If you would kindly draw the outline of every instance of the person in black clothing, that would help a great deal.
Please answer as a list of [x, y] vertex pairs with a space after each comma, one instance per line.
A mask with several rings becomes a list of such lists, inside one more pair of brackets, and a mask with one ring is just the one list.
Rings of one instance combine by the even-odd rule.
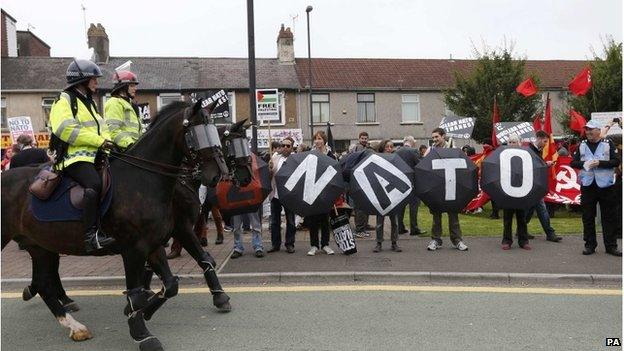
[[51, 161], [45, 150], [36, 148], [34, 146], [34, 142], [33, 137], [29, 135], [23, 134], [18, 137], [17, 142], [20, 148], [20, 152], [12, 157], [10, 167], [13, 168], [23, 167], [43, 163]]
[[615, 176], [615, 169], [621, 164], [616, 153], [616, 148], [610, 140], [601, 138], [600, 126], [595, 120], [591, 120], [586, 123], [585, 128], [587, 139], [582, 141], [578, 149], [574, 154], [571, 167], [580, 169], [582, 218], [583, 224], [583, 236], [585, 243], [584, 255], [594, 254], [597, 246], [595, 223], [596, 212], [596, 205], [600, 204], [603, 233], [603, 239], [607, 254], [621, 257], [623, 253], [618, 249], [616, 229], [619, 227], [617, 221], [620, 217], [615, 212], [618, 208], [618, 202], [622, 200], [618, 198], [614, 180]]
[[[512, 231], [513, 217], [516, 217], [518, 243], [520, 247], [525, 250], [530, 250], [532, 249], [529, 243], [527, 224], [525, 220], [525, 210], [517, 208], [519, 209], [503, 209], [503, 229], [502, 250], [510, 250], [513, 240]], [[520, 147], [521, 138], [516, 134], [511, 134], [508, 139], [508, 145], [511, 146]]]

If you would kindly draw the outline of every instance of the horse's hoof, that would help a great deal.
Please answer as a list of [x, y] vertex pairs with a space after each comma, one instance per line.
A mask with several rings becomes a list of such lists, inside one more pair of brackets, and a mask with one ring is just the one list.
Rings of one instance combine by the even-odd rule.
[[26, 286], [23, 291], [22, 297], [23, 299], [23, 301], [28, 301], [34, 297], [36, 295], [34, 294], [33, 294], [30, 288], [30, 286]]
[[82, 329], [84, 330], [79, 330], [70, 332], [70, 338], [74, 341], [82, 341], [90, 339], [93, 337], [89, 330], [87, 329]]
[[77, 303], [73, 301], [64, 305], [63, 306], [66, 312], [67, 313], [76, 312], [80, 310], [80, 309]]
[[232, 307], [229, 301], [230, 299], [228, 295], [224, 293], [218, 293], [213, 296], [213, 303], [215, 307], [217, 307], [218, 311], [221, 312], [226, 313], [231, 311]]
[[164, 351], [164, 349], [161, 344], [159, 340], [155, 337], [151, 337], [139, 343], [139, 347], [140, 351]]

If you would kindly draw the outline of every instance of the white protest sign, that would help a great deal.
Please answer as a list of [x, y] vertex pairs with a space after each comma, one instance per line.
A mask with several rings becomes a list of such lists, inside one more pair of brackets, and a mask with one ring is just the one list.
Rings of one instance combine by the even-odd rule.
[[13, 143], [16, 143], [18, 137], [24, 134], [29, 135], [34, 138], [34, 132], [31, 119], [27, 116], [20, 116], [16, 117], [9, 117], [7, 120]]
[[279, 94], [278, 89], [256, 89], [256, 108], [257, 118], [258, 122], [263, 124], [268, 122], [273, 123], [283, 123], [281, 120], [279, 110], [280, 109], [279, 102]]

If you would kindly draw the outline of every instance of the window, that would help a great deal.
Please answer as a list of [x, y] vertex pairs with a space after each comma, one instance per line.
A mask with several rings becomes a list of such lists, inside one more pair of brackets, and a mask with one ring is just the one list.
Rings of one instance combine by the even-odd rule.
[[375, 94], [357, 94], [357, 123], [376, 123], [375, 106]]
[[324, 123], [329, 122], [330, 118], [329, 99], [329, 94], [312, 94], [312, 109], [313, 123]]
[[44, 122], [46, 127], [49, 127], [49, 119], [51, 108], [54, 103], [57, 99], [53, 97], [45, 97], [43, 98], [42, 99], [42, 107], [44, 115]]
[[183, 96], [179, 93], [163, 93], [158, 96], [157, 105], [157, 110], [159, 111], [165, 106], [175, 101], [181, 101]]
[[416, 123], [421, 122], [420, 113], [419, 95], [415, 94], [402, 94], [402, 123]]
[[1, 106], [0, 104], [1, 110], [0, 108], [1, 120], [1, 127], [3, 128], [7, 128], [8, 126], [7, 118], [6, 103], [6, 98], [2, 97], [0, 100], [1, 100]]

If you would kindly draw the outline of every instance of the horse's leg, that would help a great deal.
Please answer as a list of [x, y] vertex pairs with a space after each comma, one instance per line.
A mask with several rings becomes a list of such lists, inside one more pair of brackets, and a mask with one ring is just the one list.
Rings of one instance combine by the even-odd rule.
[[90, 331], [83, 325], [77, 321], [66, 311], [59, 301], [58, 291], [54, 285], [54, 275], [59, 273], [54, 271], [56, 261], [56, 269], [58, 269], [58, 254], [46, 250], [36, 246], [29, 246], [27, 249], [32, 258], [33, 270], [33, 284], [34, 290], [38, 292], [50, 310], [54, 315], [62, 326], [70, 329], [70, 338], [75, 341], [80, 341], [92, 338]]
[[124, 310], [124, 314], [128, 315], [128, 322], [130, 334], [134, 341], [138, 343], [140, 351], [162, 351], [163, 349], [159, 340], [149, 332], [146, 326], [142, 311], [148, 304], [148, 295], [142, 285], [145, 272], [145, 256], [135, 249], [127, 249], [122, 254], [123, 262], [126, 275], [127, 298], [128, 304]]
[[150, 320], [153, 315], [168, 299], [177, 295], [178, 291], [178, 277], [173, 275], [168, 264], [164, 247], [161, 247], [148, 256], [148, 260], [149, 264], [160, 279], [163, 285], [161, 290], [155, 295], [150, 297], [148, 301], [148, 305], [143, 309], [143, 313], [145, 320]]
[[213, 297], [213, 305], [218, 308], [220, 312], [229, 312], [232, 308], [229, 302], [230, 298], [224, 291], [220, 283], [215, 270], [216, 263], [212, 256], [207, 251], [203, 250], [197, 238], [192, 231], [183, 231], [176, 231], [179, 240], [184, 248], [196, 261], [203, 271], [205, 279]]
[[76, 312], [80, 309], [77, 303], [72, 299], [67, 296], [66, 292], [63, 287], [60, 277], [59, 272], [59, 255], [57, 254], [53, 263], [54, 264], [51, 269], [53, 281], [53, 285], [56, 290], [59, 300], [63, 306], [66, 312]]

